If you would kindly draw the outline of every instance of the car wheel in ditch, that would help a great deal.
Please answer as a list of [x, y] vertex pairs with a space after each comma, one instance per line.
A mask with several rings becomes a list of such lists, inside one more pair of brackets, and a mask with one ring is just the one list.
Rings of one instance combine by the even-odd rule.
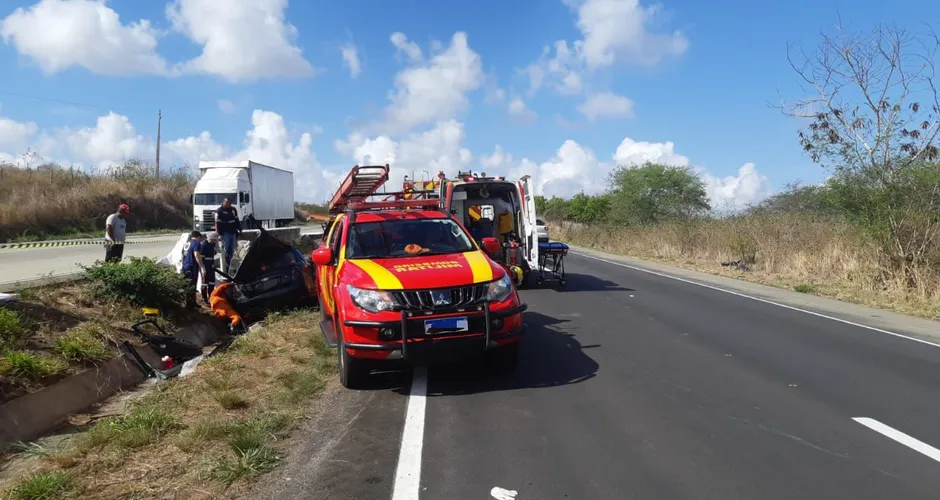
[[358, 359], [350, 356], [345, 346], [345, 343], [340, 333], [340, 340], [338, 348], [338, 359], [341, 385], [349, 389], [361, 389], [365, 388], [370, 372], [365, 360]]

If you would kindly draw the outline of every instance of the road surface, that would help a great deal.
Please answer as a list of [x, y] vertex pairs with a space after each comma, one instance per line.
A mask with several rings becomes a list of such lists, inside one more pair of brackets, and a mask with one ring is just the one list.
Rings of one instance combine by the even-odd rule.
[[[0, 249], [0, 291], [10, 288], [11, 283], [48, 277], [58, 277], [83, 271], [80, 266], [93, 264], [97, 260], [103, 260], [105, 256], [104, 244], [89, 244], [85, 245], [15, 249]], [[167, 255], [179, 238], [179, 234], [136, 237], [128, 237], [129, 243], [125, 245], [124, 257], [140, 257], [159, 258]], [[302, 234], [322, 233], [322, 229], [318, 226], [302, 227]]]
[[[524, 289], [529, 327], [518, 372], [501, 381], [471, 364], [377, 376], [374, 391], [335, 391], [305, 429], [287, 464], [263, 480], [249, 496], [258, 498], [437, 500], [442, 499], [792, 499], [797, 498], [926, 499], [940, 496], [940, 416], [940, 345], [925, 344], [940, 332], [938, 323], [907, 318], [892, 331], [908, 338], [861, 326], [865, 317], [884, 323], [890, 314], [847, 305], [831, 308], [827, 301], [763, 288], [758, 301], [754, 285], [743, 285], [732, 294], [578, 254], [568, 257], [569, 290]], [[806, 311], [792, 308], [802, 299], [814, 305]]]

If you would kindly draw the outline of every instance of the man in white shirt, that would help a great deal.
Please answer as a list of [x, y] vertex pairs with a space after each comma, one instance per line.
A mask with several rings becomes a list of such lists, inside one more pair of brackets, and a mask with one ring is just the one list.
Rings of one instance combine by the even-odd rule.
[[105, 261], [118, 263], [122, 260], [124, 247], [126, 236], [126, 217], [129, 213], [129, 206], [126, 204], [121, 204], [118, 209], [117, 213], [109, 215], [106, 221], [106, 233], [105, 238], [106, 256]]

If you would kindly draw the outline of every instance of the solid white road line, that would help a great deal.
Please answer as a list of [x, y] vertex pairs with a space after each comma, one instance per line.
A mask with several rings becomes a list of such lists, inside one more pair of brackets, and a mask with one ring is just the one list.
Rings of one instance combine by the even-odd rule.
[[427, 387], [427, 371], [425, 367], [419, 365], [414, 370], [401, 442], [392, 496], [392, 500], [418, 500], [420, 491], [420, 477], [421, 473]]
[[576, 255], [600, 261], [630, 269], [710, 289], [753, 300], [830, 320], [873, 331], [940, 348], [940, 344], [859, 323], [797, 307], [784, 304], [723, 288], [647, 269], [576, 252], [570, 252]]
[[853, 420], [893, 440], [921, 453], [934, 460], [940, 462], [940, 450], [904, 433], [873, 419], [865, 417], [855, 417]]

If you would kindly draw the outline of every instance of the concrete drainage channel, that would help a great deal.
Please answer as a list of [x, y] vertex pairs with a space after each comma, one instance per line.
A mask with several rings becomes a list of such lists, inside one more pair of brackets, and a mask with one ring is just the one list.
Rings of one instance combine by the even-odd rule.
[[[149, 379], [158, 380], [187, 375], [203, 360], [227, 349], [238, 336], [232, 335], [225, 322], [206, 314], [204, 320], [197, 320], [172, 332], [163, 331], [155, 320], [141, 321], [124, 330], [134, 335], [143, 342], [135, 345], [125, 340], [121, 344], [121, 354], [31, 393], [27, 393], [0, 405], [0, 450], [7, 449], [12, 443], [31, 441], [51, 434], [68, 425], [71, 416], [88, 411], [120, 393], [133, 390]], [[292, 249], [292, 255], [299, 255], [294, 245], [315, 246], [318, 235], [300, 235], [300, 228], [284, 228], [266, 232]], [[254, 256], [248, 255], [261, 239], [262, 232], [255, 230], [242, 233], [247, 243], [238, 254], [242, 261], [258, 262], [258, 249]], [[176, 266], [171, 258], [177, 248], [165, 260], [164, 265]], [[242, 334], [249, 335], [261, 325], [257, 323]], [[171, 367], [166, 363], [167, 359], [172, 360]], [[36, 284], [48, 284], [44, 281]]]

